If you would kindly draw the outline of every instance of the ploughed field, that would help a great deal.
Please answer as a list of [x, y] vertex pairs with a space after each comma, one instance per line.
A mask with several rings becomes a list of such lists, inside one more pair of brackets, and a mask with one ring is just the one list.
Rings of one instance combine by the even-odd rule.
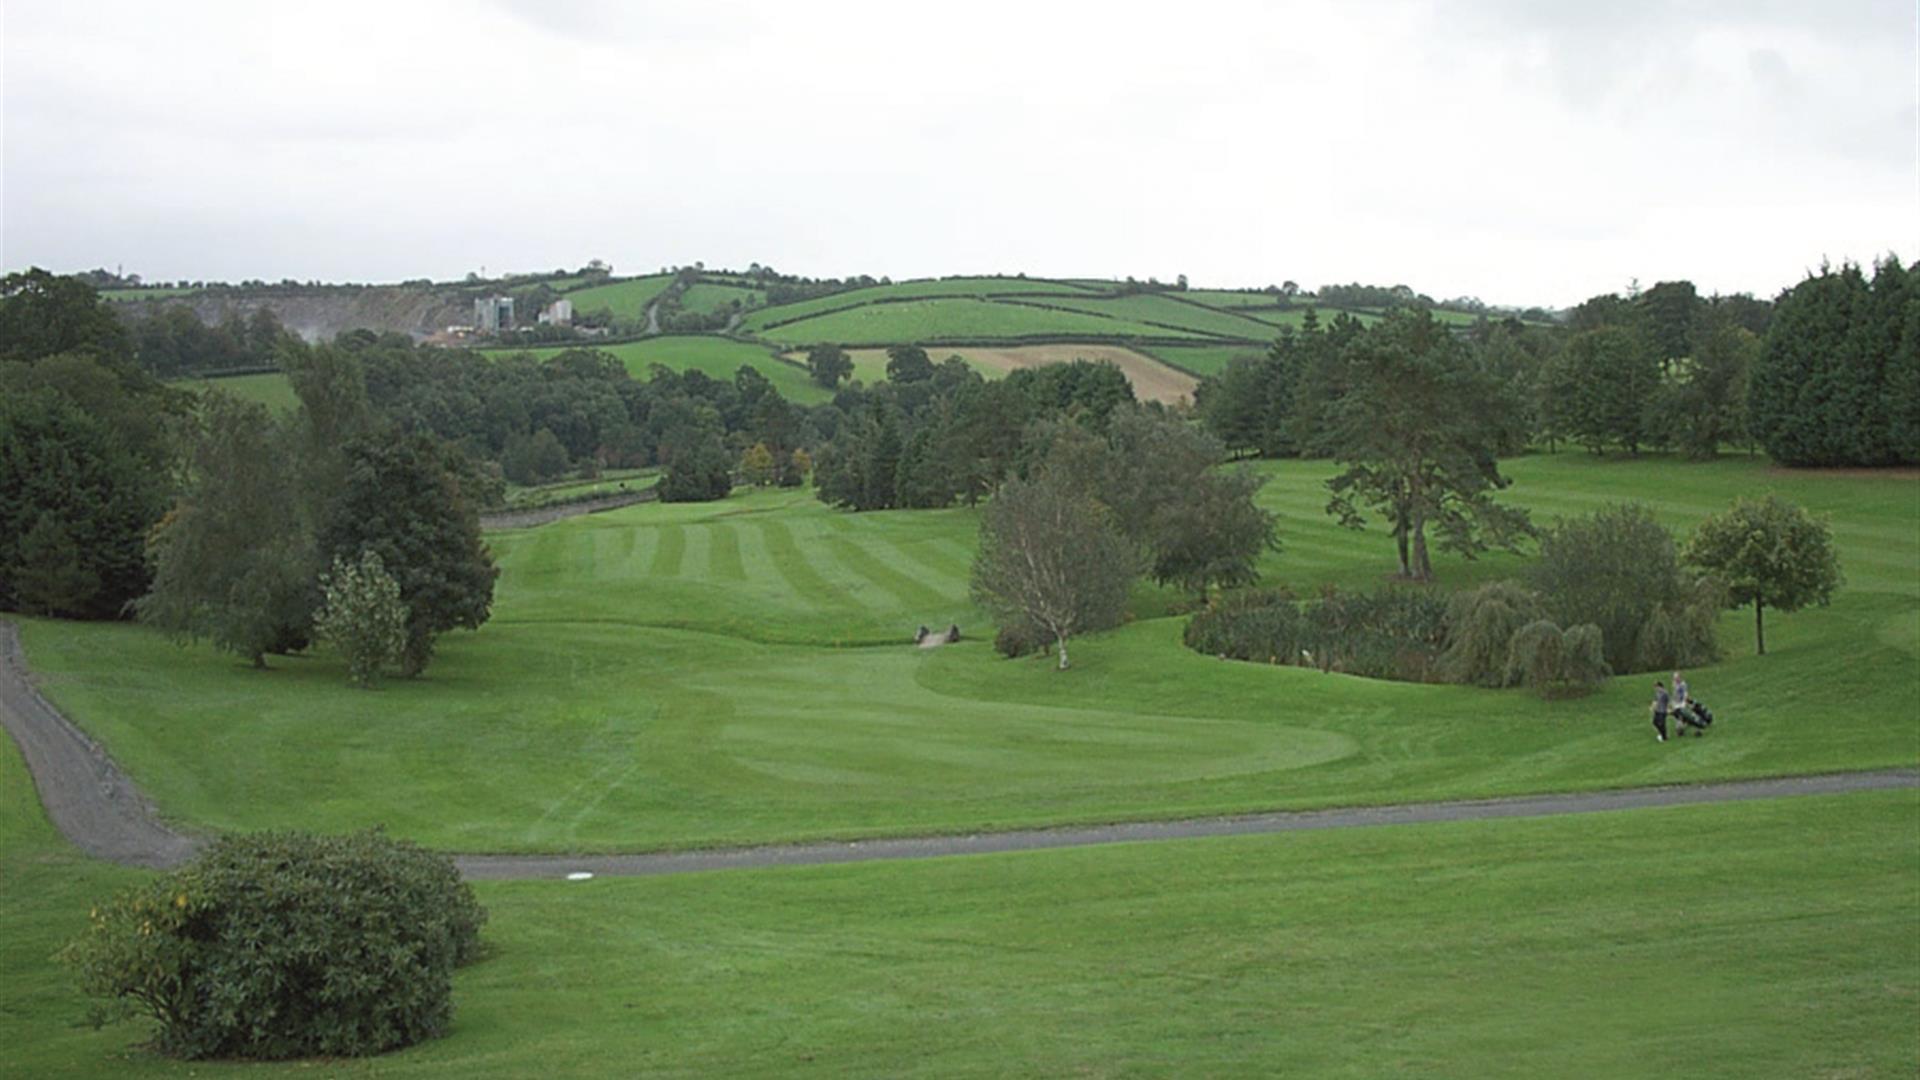
[[[1920, 504], [1915, 479], [1778, 475], [1744, 457], [1708, 463], [1598, 461], [1575, 453], [1514, 460], [1512, 498], [1544, 518], [1638, 497], [1679, 530], [1742, 493], [1773, 489], [1831, 515], [1848, 584], [1833, 606], [1769, 619], [1770, 655], [1753, 657], [1749, 611], [1723, 616], [1728, 660], [1691, 678], [1724, 723], [1710, 738], [1661, 747], [1643, 719], [1650, 675], [1622, 676], [1588, 699], [1547, 703], [1524, 693], [1390, 683], [1212, 659], [1183, 648], [1172, 593], [1143, 585], [1131, 625], [1075, 643], [1073, 672], [1057, 675], [1044, 658], [1008, 662], [990, 649], [991, 630], [966, 596], [978, 514], [968, 509], [852, 515], [827, 509], [801, 491], [742, 494], [717, 504], [647, 505], [489, 537], [502, 569], [493, 621], [479, 632], [448, 634], [426, 679], [369, 693], [348, 688], [339, 662], [327, 657], [279, 659], [263, 674], [207, 648], [180, 648], [144, 628], [27, 621], [22, 635], [45, 692], [107, 746], [173, 819], [186, 826], [346, 828], [379, 823], [431, 845], [460, 850], [626, 850], [934, 832], [1633, 785], [1914, 763], [1920, 686]], [[1321, 514], [1326, 462], [1273, 464], [1262, 500], [1283, 513], [1284, 550], [1266, 558], [1268, 583], [1369, 588], [1391, 569], [1392, 543], [1383, 532], [1348, 533]], [[1446, 587], [1516, 573], [1521, 556], [1439, 562]], [[910, 648], [913, 628], [959, 623], [969, 640], [936, 651]]]
[[[359, 693], [330, 658], [281, 660], [265, 675], [203, 648], [179, 649], [141, 628], [23, 622], [29, 657], [49, 694], [126, 764], [168, 815], [190, 826], [339, 828], [378, 822], [434, 845], [474, 850], [664, 847], [1456, 796], [1913, 764], [1920, 741], [1920, 481], [1780, 474], [1740, 457], [1702, 466], [1563, 455], [1514, 460], [1512, 497], [1545, 517], [1637, 497], [1677, 529], [1741, 494], [1773, 489], [1831, 515], [1848, 585], [1832, 607], [1769, 619], [1769, 655], [1752, 657], [1749, 613], [1726, 615], [1727, 662], [1689, 675], [1722, 719], [1710, 737], [1661, 746], [1649, 737], [1640, 674], [1583, 701], [1546, 703], [1522, 693], [1408, 686], [1207, 659], [1183, 649], [1168, 593], [1143, 586], [1131, 626], [1075, 644], [1073, 672], [995, 656], [964, 590], [978, 516], [971, 510], [845, 515], [794, 492], [746, 494], [709, 506], [654, 505], [490, 536], [503, 570], [494, 621], [477, 633], [448, 635], [427, 680]], [[1912, 1076], [1920, 1062], [1912, 1019], [1920, 994], [1920, 792], [1899, 791], [1512, 821], [1487, 821], [1139, 844], [946, 859], [612, 880], [481, 883], [489, 956], [458, 974], [449, 1036], [371, 1061], [318, 1063], [327, 1075], [460, 1076], [683, 1074], [959, 1075], [1074, 1074], [1540, 1076]], [[84, 925], [88, 904], [141, 873], [88, 861], [52, 833], [11, 742], [0, 755], [0, 1072], [40, 1077], [204, 1074], [139, 1050], [140, 1025], [88, 1030], [82, 1001], [51, 955]], [[1386, 535], [1340, 531], [1320, 514], [1325, 463], [1263, 465], [1288, 547], [1266, 561], [1269, 582], [1368, 588], [1391, 566]], [[1513, 573], [1520, 558], [1440, 562], [1446, 588]], [[912, 627], [954, 621], [971, 635], [955, 647], [912, 649]], [[248, 1071], [315, 1073], [305, 1061]]]

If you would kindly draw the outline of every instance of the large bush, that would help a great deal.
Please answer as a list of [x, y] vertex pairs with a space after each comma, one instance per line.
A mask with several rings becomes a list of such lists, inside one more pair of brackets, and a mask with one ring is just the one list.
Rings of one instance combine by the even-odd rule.
[[1233, 659], [1282, 664], [1299, 662], [1304, 640], [1305, 622], [1291, 593], [1283, 589], [1254, 589], [1225, 593], [1189, 621], [1183, 636], [1187, 646], [1203, 653]]
[[1586, 517], [1562, 521], [1542, 536], [1540, 558], [1530, 570], [1529, 583], [1544, 597], [1548, 616], [1563, 627], [1592, 623], [1602, 634], [1606, 662], [1616, 674], [1692, 666], [1719, 658], [1715, 629], [1720, 594], [1713, 584], [1684, 573], [1673, 537], [1640, 504], [1621, 504], [1603, 508]]
[[[1520, 630], [1544, 620], [1544, 606], [1537, 595], [1512, 582], [1498, 581], [1456, 594], [1449, 604], [1449, 645], [1442, 659], [1442, 671], [1447, 681], [1489, 687], [1503, 687], [1521, 681], [1525, 674], [1509, 663], [1514, 643]], [[1557, 646], [1557, 639], [1548, 645]]]
[[313, 1055], [352, 1056], [383, 1052], [444, 1033], [451, 1019], [451, 971], [474, 958], [485, 914], [449, 859], [371, 831], [340, 837], [269, 833], [222, 838], [190, 866], [127, 890], [92, 911], [89, 929], [65, 951], [84, 991], [107, 1002], [100, 1018], [145, 1013], [159, 1021], [158, 1048], [183, 1057], [287, 1058]]
[[1188, 622], [1185, 644], [1203, 653], [1256, 662], [1313, 666], [1323, 670], [1406, 681], [1433, 681], [1438, 676], [1438, 660], [1446, 641], [1446, 603], [1440, 597], [1419, 589], [1387, 588], [1371, 593], [1327, 591], [1303, 606], [1284, 589], [1242, 591], [1225, 594]]

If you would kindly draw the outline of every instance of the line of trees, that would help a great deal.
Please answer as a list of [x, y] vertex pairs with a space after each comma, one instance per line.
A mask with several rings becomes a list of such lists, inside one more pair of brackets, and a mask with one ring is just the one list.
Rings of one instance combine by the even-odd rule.
[[[1462, 348], [1454, 366], [1483, 376], [1499, 424], [1492, 445], [1501, 454], [1569, 442], [1599, 453], [1673, 450], [1704, 460], [1727, 448], [1761, 448], [1785, 465], [1876, 465], [1920, 462], [1920, 266], [1888, 258], [1867, 274], [1854, 265], [1823, 269], [1770, 302], [1743, 295], [1703, 297], [1689, 281], [1663, 281], [1644, 291], [1596, 296], [1572, 309], [1559, 327], [1484, 318], [1456, 338]], [[1310, 309], [1300, 329], [1285, 328], [1264, 356], [1237, 358], [1219, 375], [1204, 380], [1196, 396], [1203, 422], [1235, 452], [1262, 456], [1338, 456], [1343, 447], [1335, 424], [1357, 351], [1373, 350], [1379, 334], [1406, 331], [1365, 327], [1342, 314], [1323, 324]], [[1403, 298], [1385, 321], [1390, 328], [1420, 310], [1418, 298]]]

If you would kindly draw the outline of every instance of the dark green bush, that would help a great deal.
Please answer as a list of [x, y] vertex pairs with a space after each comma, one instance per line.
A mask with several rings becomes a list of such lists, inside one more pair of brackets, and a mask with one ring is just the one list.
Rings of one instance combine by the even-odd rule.
[[[1449, 603], [1449, 643], [1440, 665], [1446, 681], [1489, 687], [1511, 686], [1525, 678], [1509, 661], [1519, 631], [1543, 620], [1546, 612], [1539, 597], [1514, 582], [1498, 581], [1456, 594]], [[1557, 636], [1559, 628], [1550, 623]]]
[[1183, 640], [1191, 648], [1208, 655], [1268, 663], [1299, 663], [1305, 624], [1293, 595], [1283, 589], [1255, 589], [1224, 593], [1188, 621]]
[[1440, 595], [1420, 588], [1386, 587], [1372, 593], [1342, 593], [1330, 588], [1305, 607], [1305, 650], [1311, 654], [1311, 664], [1325, 670], [1378, 678], [1420, 682], [1437, 681], [1440, 677], [1440, 658], [1448, 640], [1447, 601]]
[[1719, 593], [1715, 586], [1688, 575], [1681, 567], [1673, 538], [1644, 505], [1625, 504], [1607, 507], [1585, 517], [1563, 521], [1543, 535], [1540, 558], [1530, 570], [1528, 582], [1543, 596], [1548, 616], [1564, 627], [1592, 623], [1601, 630], [1606, 661], [1613, 671], [1623, 673], [1694, 665], [1718, 658], [1718, 644], [1714, 629], [1719, 607], [1704, 605]]
[[97, 1019], [144, 1013], [159, 1020], [158, 1049], [177, 1056], [273, 1059], [376, 1054], [441, 1034], [450, 1022], [452, 969], [475, 958], [484, 912], [448, 858], [371, 831], [336, 838], [286, 832], [222, 838], [189, 866], [123, 892], [92, 911], [90, 927], [65, 953], [85, 992], [106, 1001]]
[[1024, 623], [1013, 623], [999, 628], [994, 639], [994, 649], [1006, 658], [1016, 658], [1035, 654], [1049, 650], [1055, 644], [1040, 629]]

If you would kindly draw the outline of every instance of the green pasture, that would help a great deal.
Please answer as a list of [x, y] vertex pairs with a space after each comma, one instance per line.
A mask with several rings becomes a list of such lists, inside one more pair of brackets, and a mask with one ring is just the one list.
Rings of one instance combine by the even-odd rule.
[[1236, 357], [1264, 355], [1267, 346], [1250, 344], [1173, 346], [1156, 344], [1139, 350], [1162, 361], [1199, 377], [1218, 375], [1225, 371], [1230, 361]]
[[[180, 648], [141, 627], [27, 621], [22, 633], [46, 692], [108, 746], [175, 820], [212, 827], [388, 825], [401, 835], [459, 850], [614, 850], [913, 833], [1576, 789], [1913, 764], [1920, 731], [1920, 483], [1910, 478], [1780, 475], [1744, 457], [1703, 464], [1595, 459], [1571, 453], [1514, 460], [1512, 499], [1546, 519], [1625, 498], [1640, 498], [1677, 530], [1742, 494], [1774, 490], [1832, 516], [1849, 587], [1833, 606], [1769, 620], [1770, 654], [1753, 656], [1748, 612], [1723, 616], [1727, 661], [1691, 678], [1724, 721], [1710, 738], [1660, 746], [1644, 721], [1648, 676], [1623, 676], [1589, 699], [1546, 703], [1524, 693], [1398, 684], [1205, 658], [1182, 647], [1174, 594], [1143, 586], [1131, 626], [1074, 644], [1075, 670], [1059, 675], [1044, 658], [1006, 662], [989, 649], [991, 630], [965, 597], [977, 517], [970, 509], [852, 515], [828, 510], [803, 491], [742, 494], [717, 504], [643, 506], [490, 537], [502, 570], [492, 622], [478, 633], [448, 635], [428, 678], [369, 693], [350, 689], [332, 657], [280, 659], [264, 674], [206, 648]], [[1282, 513], [1284, 549], [1265, 560], [1266, 580], [1309, 592], [1323, 583], [1370, 588], [1392, 569], [1392, 542], [1381, 529], [1354, 535], [1324, 517], [1324, 462], [1272, 464], [1261, 500]], [[1440, 557], [1444, 588], [1515, 573], [1522, 557], [1502, 554], [1471, 563]], [[935, 651], [907, 647], [913, 628], [958, 622], [970, 639]]]
[[107, 289], [99, 290], [100, 297], [105, 300], [126, 302], [139, 301], [183, 295], [198, 291], [192, 288], [155, 286]]
[[[1081, 299], [1073, 298], [1049, 297], [1040, 302], [1081, 312], [1103, 315], [1111, 318], [1217, 337], [1233, 338], [1263, 343], [1271, 340], [1279, 330], [1277, 322], [1261, 321], [1247, 316], [1183, 301], [1172, 296], [1159, 294], [1136, 294], [1130, 296]], [[1163, 336], [1169, 331], [1160, 329]]]
[[1281, 296], [1267, 292], [1220, 289], [1189, 289], [1176, 295], [1217, 308], [1228, 309], [1255, 308], [1273, 309], [1279, 307], [1284, 301]]
[[612, 345], [582, 344], [529, 349], [485, 350], [488, 356], [525, 352], [543, 361], [571, 348], [587, 348], [607, 352], [619, 359], [635, 378], [646, 379], [655, 363], [676, 371], [698, 370], [716, 379], [731, 381], [741, 366], [751, 367], [767, 377], [785, 398], [800, 404], [813, 404], [830, 399], [831, 394], [810, 380], [804, 368], [781, 360], [762, 345], [711, 335], [662, 335]]
[[675, 279], [672, 274], [659, 274], [644, 277], [630, 278], [576, 290], [565, 294], [577, 312], [588, 313], [605, 308], [610, 310], [616, 319], [629, 323], [644, 321], [646, 309]]
[[762, 338], [786, 344], [833, 342], [848, 345], [878, 345], [933, 341], [938, 339], [1100, 337], [1201, 337], [1198, 333], [1163, 328], [1105, 316], [991, 301], [983, 298], [938, 298], [887, 303], [878, 303], [825, 314], [760, 331]]
[[684, 311], [707, 314], [730, 309], [736, 301], [742, 311], [765, 303], [764, 291], [727, 284], [720, 284], [702, 281], [689, 286], [680, 296], [681, 307]]
[[790, 321], [847, 308], [887, 301], [1022, 294], [1094, 294], [1097, 290], [1071, 283], [1038, 278], [958, 277], [939, 279], [923, 279], [856, 289], [777, 306], [748, 316], [743, 325], [748, 330], [758, 332], [770, 323]]
[[0, 1074], [22, 1077], [696, 1075], [954, 1076], [1187, 1074], [1221, 1076], [1416, 1074], [1531, 1077], [1572, 1067], [1583, 1077], [1912, 1076], [1920, 1063], [1912, 1016], [1920, 993], [1920, 796], [1891, 792], [1517, 821], [1460, 823], [1144, 844], [937, 860], [584, 882], [481, 883], [487, 956], [455, 976], [455, 1021], [446, 1037], [382, 1058], [259, 1065], [167, 1061], [143, 1049], [144, 1020], [93, 1030], [81, 1022], [87, 1006], [52, 955], [85, 926], [87, 907], [145, 875], [83, 858], [48, 827], [11, 742], [0, 744]]
[[203, 392], [218, 391], [246, 401], [258, 402], [276, 413], [292, 413], [298, 406], [298, 400], [284, 372], [267, 372], [187, 381], [186, 385]]

